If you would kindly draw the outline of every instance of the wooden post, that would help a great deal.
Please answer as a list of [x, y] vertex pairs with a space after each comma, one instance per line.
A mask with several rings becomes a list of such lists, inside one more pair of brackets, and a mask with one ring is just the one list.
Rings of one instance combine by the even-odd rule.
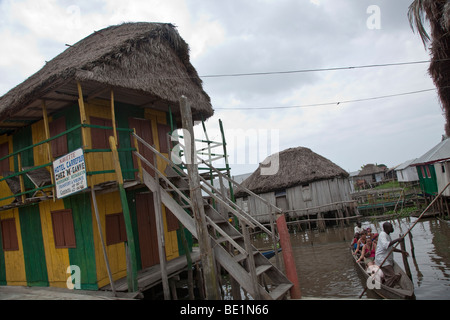
[[105, 262], [110, 283], [114, 296], [117, 296], [114, 281], [112, 275], [108, 258], [102, 229], [99, 215], [96, 197], [94, 188], [92, 186], [91, 188], [91, 195], [95, 214], [99, 233], [102, 246], [102, 249]]
[[270, 224], [272, 235], [272, 243], [275, 254], [276, 262], [276, 266], [281, 269], [280, 258], [278, 254], [278, 243], [276, 238], [275, 223], [274, 219], [275, 215], [275, 213], [273, 212], [270, 204], [267, 204], [268, 213], [269, 213]]
[[[43, 99], [42, 104], [43, 118], [44, 122], [45, 138], [46, 140], [50, 139], [50, 134], [48, 116], [45, 102]], [[53, 158], [51, 148], [51, 142], [47, 142], [46, 144], [47, 150], [47, 157], [49, 162], [53, 162]], [[50, 171], [51, 182], [53, 185], [55, 184], [54, 171], [52, 170], [48, 170]], [[56, 194], [55, 187], [52, 187], [52, 193], [53, 201], [56, 201]]]
[[281, 246], [282, 248], [282, 252], [286, 273], [287, 278], [292, 282], [293, 286], [290, 290], [291, 299], [301, 299], [301, 294], [296, 267], [291, 244], [290, 237], [287, 226], [284, 214], [280, 214], [276, 220], [278, 232], [279, 232]]
[[111, 113], [113, 132], [116, 144], [117, 146], [118, 142], [117, 132], [116, 123], [115, 111], [114, 98], [114, 92], [111, 88], [110, 101], [111, 99]]
[[186, 130], [183, 135], [185, 140], [186, 148], [185, 152], [186, 158], [190, 189], [190, 196], [192, 204], [194, 219], [196, 223], [197, 237], [199, 243], [200, 255], [203, 268], [203, 273], [205, 285], [206, 297], [209, 300], [220, 300], [220, 294], [217, 282], [217, 278], [215, 264], [215, 260], [207, 227], [199, 177], [197, 162], [197, 158], [193, 128], [191, 108], [188, 104], [186, 96], [182, 96], [180, 100], [180, 106], [183, 128]]
[[[138, 170], [138, 175], [141, 183], [143, 183], [143, 169], [141, 159], [140, 157], [135, 157], [137, 158]], [[136, 149], [136, 151], [139, 155], [139, 148], [138, 141], [136, 137], [136, 130], [137, 129], [133, 128], [134, 138], [134, 145]]]
[[[24, 203], [26, 199], [26, 194], [24, 194], [25, 190], [25, 188], [23, 174], [20, 174], [19, 176], [19, 180], [21, 192], [22, 193], [21, 198], [22, 202]], [[17, 155], [18, 171], [21, 172], [22, 172], [22, 166], [21, 155], [19, 152]]]
[[[402, 257], [405, 270], [405, 272], [410, 279], [412, 280], [412, 276], [410, 268], [406, 254], [403, 254], [402, 252]], [[400, 247], [402, 251], [406, 251], [406, 245], [405, 247], [404, 237], [403, 235], [399, 235], [399, 237], [403, 237], [403, 238], [400, 242]]]
[[[84, 100], [83, 96], [82, 89], [80, 82], [77, 82], [78, 93], [79, 95], [78, 101], [80, 113], [80, 118], [81, 124], [86, 124], [87, 122], [86, 114], [85, 109]], [[82, 133], [82, 137], [83, 149], [86, 149], [88, 146], [86, 128], [82, 127], [81, 129]]]
[[261, 299], [261, 295], [259, 291], [258, 277], [257, 276], [254, 258], [248, 227], [244, 222], [241, 222], [241, 227], [244, 238], [245, 249], [247, 253], [247, 265], [252, 282], [253, 289], [254, 293], [253, 297], [256, 301]]
[[[158, 246], [158, 251], [160, 262], [161, 278], [163, 287], [164, 299], [166, 300], [170, 300], [170, 289], [168, 277], [167, 273], [166, 260], [165, 244], [164, 229], [162, 213], [162, 209], [161, 194], [159, 180], [159, 175], [158, 170], [155, 170], [156, 185], [156, 189], [153, 193], [155, 216], [157, 236]], [[157, 162], [156, 155], [157, 154], [153, 153], [153, 158], [155, 165]]]
[[134, 292], [138, 290], [137, 276], [136, 259], [136, 255], [134, 239], [129, 208], [125, 190], [123, 184], [123, 178], [118, 155], [115, 139], [111, 136], [109, 139], [110, 147], [112, 151], [113, 161], [115, 168], [122, 207], [127, 237], [127, 242], [129, 258], [128, 279], [128, 288], [129, 292]]

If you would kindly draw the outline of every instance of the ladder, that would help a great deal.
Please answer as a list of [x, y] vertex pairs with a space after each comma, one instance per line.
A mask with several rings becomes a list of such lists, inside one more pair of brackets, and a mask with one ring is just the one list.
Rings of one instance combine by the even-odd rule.
[[[268, 300], [276, 300], [285, 298], [293, 285], [281, 271], [266, 258], [250, 243], [249, 228], [259, 228], [272, 236], [272, 232], [262, 225], [248, 213], [234, 203], [223, 189], [219, 191], [206, 179], [200, 175], [202, 191], [208, 194], [215, 201], [215, 207], [203, 198], [203, 202], [208, 228], [208, 232], [216, 261], [220, 264], [239, 285], [255, 299]], [[144, 147], [149, 149], [154, 154], [154, 158], [158, 157], [167, 164], [164, 174], [138, 151], [133, 152], [139, 159], [154, 171], [153, 176], [142, 168], [142, 182], [153, 192], [159, 192], [162, 202], [177, 218], [193, 236], [197, 237], [196, 223], [192, 215], [192, 200], [189, 195], [189, 177], [180, 167], [134, 133], [133, 135]], [[223, 179], [238, 187], [242, 186], [200, 158], [200, 162], [210, 168], [219, 178], [223, 186]], [[238, 218], [242, 232], [238, 230], [229, 222], [228, 213]], [[272, 205], [249, 190], [244, 190], [266, 204], [272, 206], [273, 210], [280, 213], [280, 209]]]

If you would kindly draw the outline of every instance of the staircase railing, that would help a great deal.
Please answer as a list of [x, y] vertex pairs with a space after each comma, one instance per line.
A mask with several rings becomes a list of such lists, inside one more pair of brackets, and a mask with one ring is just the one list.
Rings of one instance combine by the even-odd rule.
[[[269, 230], [251, 215], [233, 202], [229, 197], [225, 196], [207, 180], [200, 175], [201, 185], [202, 190], [227, 209], [241, 221], [252, 228], [259, 228], [277, 241], [278, 241], [275, 230]], [[277, 213], [281, 214], [282, 210], [272, 204], [235, 181], [231, 178], [221, 172], [197, 155], [197, 160], [208, 167], [218, 175], [220, 179], [226, 179], [226, 180], [265, 204], [270, 208], [272, 213]], [[132, 133], [132, 136], [137, 139], [140, 143], [167, 163], [181, 178], [188, 178], [187, 173], [180, 169], [178, 164], [169, 159], [135, 133]], [[156, 166], [152, 164], [139, 153], [136, 151], [132, 151], [142, 161], [151, 168], [159, 173], [159, 177], [163, 179], [169, 186], [189, 204], [191, 203], [190, 199], [181, 191], [166, 177], [160, 172]], [[184, 148], [184, 145], [178, 141], [179, 147]], [[214, 223], [210, 225], [214, 227]]]

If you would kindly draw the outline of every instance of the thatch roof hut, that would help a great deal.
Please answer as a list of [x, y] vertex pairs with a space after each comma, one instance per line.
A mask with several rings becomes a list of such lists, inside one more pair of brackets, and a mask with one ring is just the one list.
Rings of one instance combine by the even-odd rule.
[[[331, 179], [338, 177], [343, 178], [347, 178], [349, 174], [333, 162], [305, 147], [299, 147], [295, 148], [290, 148], [270, 156], [262, 162], [256, 171], [241, 184], [245, 187], [258, 194], [278, 190], [286, 189], [298, 185], [307, 184], [315, 181]], [[276, 159], [278, 157], [279, 165], [277, 173], [273, 175], [267, 175], [261, 174], [261, 169], [271, 165], [272, 161]], [[237, 193], [237, 196], [242, 196], [242, 193]]]
[[[329, 216], [333, 219], [338, 217], [349, 216], [357, 211], [350, 197], [350, 185], [348, 180], [349, 174], [333, 162], [307, 148], [298, 147], [288, 149], [273, 155], [264, 160], [257, 170], [243, 182], [242, 186], [252, 191], [262, 198], [281, 209], [286, 213], [291, 220], [301, 220], [317, 215], [319, 228], [325, 228], [324, 217]], [[270, 218], [267, 205], [262, 202], [256, 197], [247, 195], [243, 190], [237, 190], [236, 195], [238, 205], [245, 210], [258, 213], [254, 218], [263, 223], [268, 222]], [[266, 175], [267, 167], [275, 167], [278, 162], [278, 170], [274, 170], [274, 174]]]
[[169, 105], [175, 116], [179, 115], [179, 97], [184, 94], [192, 104], [193, 119], [206, 119], [214, 114], [209, 97], [202, 88], [202, 82], [189, 60], [189, 45], [182, 39], [174, 26], [167, 23], [126, 23], [99, 30], [71, 46], [46, 64], [43, 68], [0, 98], [0, 127], [4, 133], [29, 124], [42, 118], [41, 100], [46, 100], [48, 113], [74, 103], [78, 98], [76, 81], [83, 83], [83, 93], [86, 99], [94, 98], [109, 99], [110, 89], [114, 88], [116, 101], [131, 102], [135, 105], [166, 111]]

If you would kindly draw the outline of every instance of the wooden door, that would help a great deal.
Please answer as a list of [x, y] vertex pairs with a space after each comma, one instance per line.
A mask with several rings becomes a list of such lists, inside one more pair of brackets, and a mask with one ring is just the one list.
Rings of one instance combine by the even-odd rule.
[[136, 206], [140, 248], [142, 268], [146, 268], [154, 265], [159, 264], [158, 244], [157, 239], [156, 222], [154, 209], [153, 196], [151, 192], [146, 193], [136, 194]]
[[[134, 118], [129, 118], [129, 128], [136, 128], [136, 134], [140, 137], [150, 145], [153, 146], [154, 144], [151, 121], [146, 119]], [[139, 141], [138, 145], [140, 154], [144, 156], [150, 163], [154, 164], [153, 153]], [[154, 170], [147, 165], [142, 162], [143, 169], [147, 171], [150, 175], [154, 177]], [[133, 162], [134, 168], [138, 168], [137, 161], [137, 157], [133, 155]], [[138, 179], [138, 173], [136, 173], [134, 178]], [[132, 144], [134, 147], [134, 142]]]

